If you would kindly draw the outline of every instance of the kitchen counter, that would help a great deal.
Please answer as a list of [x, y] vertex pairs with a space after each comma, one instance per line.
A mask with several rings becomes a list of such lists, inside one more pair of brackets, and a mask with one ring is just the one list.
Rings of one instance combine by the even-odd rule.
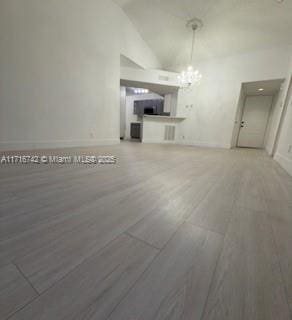
[[142, 143], [175, 143], [179, 140], [180, 136], [179, 131], [180, 133], [180, 125], [186, 118], [182, 117], [170, 116], [148, 115], [144, 115], [142, 119]]

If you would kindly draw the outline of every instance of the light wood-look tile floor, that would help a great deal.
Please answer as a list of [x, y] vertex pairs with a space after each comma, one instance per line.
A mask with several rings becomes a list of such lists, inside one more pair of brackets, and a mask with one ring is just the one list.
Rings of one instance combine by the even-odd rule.
[[0, 206], [0, 318], [18, 320], [243, 320], [291, 320], [292, 300], [292, 179], [264, 151], [243, 149], [231, 150], [207, 149], [183, 146], [122, 143], [122, 145], [107, 147], [51, 150], [38, 152], [44, 154], [73, 155], [77, 154], [114, 155], [118, 157], [117, 165], [1, 165]]

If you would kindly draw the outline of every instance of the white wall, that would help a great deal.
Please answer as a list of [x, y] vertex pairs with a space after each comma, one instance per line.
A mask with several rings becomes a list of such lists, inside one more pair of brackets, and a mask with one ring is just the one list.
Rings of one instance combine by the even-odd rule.
[[125, 138], [126, 122], [126, 87], [121, 86], [120, 89], [120, 138]]
[[176, 116], [177, 112], [177, 105], [178, 91], [176, 91], [174, 92], [169, 94], [165, 94], [164, 99], [164, 112], [169, 112], [171, 116]]
[[171, 113], [172, 107], [172, 94], [166, 94], [164, 97], [164, 112], [168, 112]]
[[269, 155], [273, 154], [274, 145], [278, 129], [279, 122], [281, 114], [282, 106], [282, 95], [280, 91], [278, 94], [274, 95], [273, 100], [270, 117], [269, 119], [265, 140], [265, 149]]
[[232, 148], [237, 146], [239, 132], [242, 118], [245, 100], [246, 96], [244, 91], [242, 87], [241, 88], [241, 89], [237, 105], [237, 109], [235, 119], [235, 123], [233, 131], [232, 136], [231, 146]]
[[[287, 111], [281, 129], [278, 143], [277, 148], [275, 155], [275, 160], [279, 162], [284, 169], [292, 176], [292, 85], [289, 91], [289, 81], [286, 81], [285, 85], [284, 94], [285, 98], [284, 100], [287, 104]], [[287, 74], [286, 79], [291, 79], [292, 73], [292, 58], [291, 56], [290, 65]]]
[[121, 70], [121, 79], [125, 80], [142, 82], [147, 83], [163, 85], [170, 86], [179, 87], [178, 74], [176, 73], [163, 70], [143, 70], [135, 68], [126, 67], [122, 67]]
[[138, 116], [134, 114], [134, 101], [141, 100], [164, 99], [163, 98], [163, 97], [157, 94], [153, 93], [150, 93], [146, 94], [130, 95], [126, 96], [126, 124], [125, 139], [131, 139], [130, 130], [131, 122], [141, 122], [141, 119], [138, 119]]
[[160, 66], [156, 58], [121, 9], [110, 0], [52, 0], [48, 1], [32, 0], [5, 0], [0, 2], [0, 149], [21, 149], [39, 147], [55, 147], [115, 143], [119, 141], [119, 104], [120, 54], [127, 56], [145, 68], [159, 68]]
[[197, 66], [203, 75], [203, 78], [200, 85], [194, 87], [190, 90], [180, 90], [178, 101], [178, 116], [187, 116], [187, 120], [182, 123], [180, 139], [181, 143], [214, 147], [230, 148], [232, 142], [234, 126], [242, 82], [248, 82], [264, 80], [286, 78], [291, 48], [282, 48], [261, 51], [240, 55], [206, 61], [201, 63]]

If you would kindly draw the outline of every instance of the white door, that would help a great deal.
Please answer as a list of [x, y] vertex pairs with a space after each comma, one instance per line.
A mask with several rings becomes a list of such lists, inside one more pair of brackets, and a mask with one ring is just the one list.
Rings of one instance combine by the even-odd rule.
[[247, 96], [245, 102], [241, 124], [240, 129], [238, 141], [238, 147], [264, 148], [264, 139], [270, 112], [273, 98], [272, 96]]

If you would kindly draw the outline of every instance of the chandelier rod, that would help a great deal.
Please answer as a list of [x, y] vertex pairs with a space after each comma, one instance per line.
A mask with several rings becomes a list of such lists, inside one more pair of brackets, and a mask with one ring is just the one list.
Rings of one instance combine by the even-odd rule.
[[198, 26], [194, 24], [192, 27], [193, 32], [192, 41], [191, 53], [190, 60], [190, 66], [192, 66], [193, 62], [194, 49], [195, 43], [196, 37], [195, 39], [195, 34], [198, 27]]

